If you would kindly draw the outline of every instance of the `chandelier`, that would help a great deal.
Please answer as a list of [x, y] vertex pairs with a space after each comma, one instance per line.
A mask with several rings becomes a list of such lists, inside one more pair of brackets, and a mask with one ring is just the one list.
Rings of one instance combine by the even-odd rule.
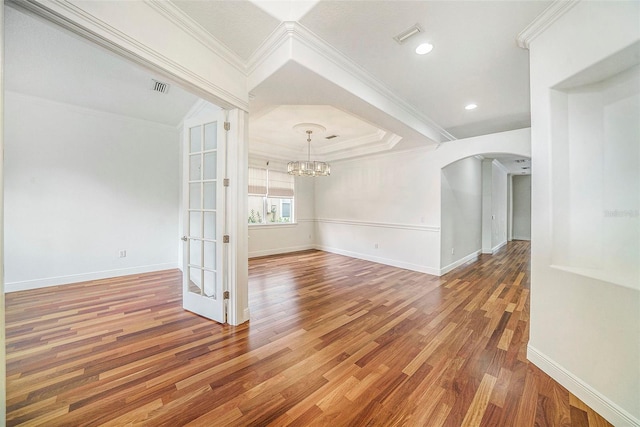
[[323, 131], [326, 129], [322, 126], [311, 124], [300, 124], [293, 127], [296, 130], [303, 130], [307, 134], [308, 152], [308, 156], [307, 160], [294, 161], [288, 162], [287, 168], [287, 172], [292, 175], [303, 176], [326, 176], [330, 175], [330, 166], [328, 163], [320, 161], [312, 161], [310, 158], [310, 148], [311, 136], [314, 128]]

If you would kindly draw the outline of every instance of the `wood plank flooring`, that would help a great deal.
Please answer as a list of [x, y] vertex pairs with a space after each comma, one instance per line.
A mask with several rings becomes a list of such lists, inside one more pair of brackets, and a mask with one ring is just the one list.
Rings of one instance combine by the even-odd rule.
[[7, 365], [7, 425], [57, 425], [282, 426], [605, 426], [610, 424], [525, 359], [529, 317], [529, 243], [512, 241], [504, 250], [461, 267], [441, 278], [317, 251], [250, 260], [250, 323], [236, 327], [215, 324], [181, 309], [180, 273], [176, 270], [6, 294]]

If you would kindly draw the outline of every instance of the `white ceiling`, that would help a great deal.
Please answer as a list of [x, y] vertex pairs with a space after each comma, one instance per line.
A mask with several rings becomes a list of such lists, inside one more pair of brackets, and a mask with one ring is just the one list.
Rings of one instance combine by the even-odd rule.
[[526, 157], [510, 156], [499, 156], [494, 159], [499, 162], [507, 169], [508, 173], [516, 175], [531, 175], [531, 159]]
[[238, 55], [241, 59], [246, 60], [281, 22], [247, 0], [212, 1], [192, 0], [174, 0], [171, 2], [214, 37], [220, 41]]
[[[294, 159], [304, 160], [310, 152], [315, 160], [331, 161], [343, 158], [389, 150], [401, 139], [398, 135], [376, 126], [346, 112], [329, 105], [276, 105], [261, 109], [260, 115], [253, 115], [250, 125], [250, 145], [253, 153], [267, 158]], [[312, 130], [310, 149], [308, 148], [306, 130]], [[299, 126], [308, 123], [318, 125], [325, 130], [314, 130], [314, 126]], [[322, 123], [317, 123], [318, 118], [322, 118]]]
[[[297, 19], [302, 28], [319, 37], [324, 48], [350, 60], [354, 66], [427, 120], [428, 124], [460, 138], [526, 127], [530, 125], [528, 52], [516, 46], [516, 37], [551, 1], [346, 1], [334, 0], [312, 1], [219, 0], [215, 1], [174, 0], [169, 4], [181, 18], [202, 29], [227, 48], [240, 64], [248, 64], [270, 36], [278, 31], [283, 19]], [[174, 85], [167, 96], [147, 90], [153, 74], [90, 43], [14, 10], [6, 7], [6, 89], [168, 124], [177, 125], [197, 98]], [[318, 122], [339, 135], [351, 135], [333, 143], [343, 143], [342, 148], [331, 150], [332, 142], [317, 153], [331, 159], [371, 153], [381, 149], [403, 149], [435, 143], [416, 128], [385, 112], [292, 59], [250, 90], [254, 96], [249, 104], [250, 150], [265, 156], [284, 159], [304, 149], [304, 140], [289, 139], [295, 111], [315, 111], [303, 121]], [[377, 142], [354, 149], [354, 145], [366, 138], [368, 131], [350, 132], [348, 121], [336, 120], [335, 110], [341, 112], [342, 116], [368, 124], [386, 135]], [[392, 40], [394, 36], [417, 22], [425, 30], [401, 45]], [[429, 54], [421, 57], [413, 52], [415, 47], [421, 41], [430, 41], [436, 48]], [[301, 106], [287, 109], [293, 117], [272, 116], [279, 106]], [[463, 108], [469, 101], [478, 104], [477, 110], [468, 111]], [[318, 105], [334, 108], [313, 110]]]
[[9, 7], [5, 7], [5, 89], [12, 91], [88, 108], [173, 126], [177, 126], [199, 98], [172, 84], [167, 94], [151, 91], [150, 86], [152, 77], [164, 82], [168, 81], [90, 42], [73, 35], [50, 23]]
[[[528, 51], [517, 47], [516, 36], [551, 2], [541, 1], [329, 1], [318, 3], [300, 22], [377, 78], [399, 96], [458, 138], [526, 127], [530, 125]], [[425, 30], [400, 45], [392, 38], [417, 22]], [[429, 42], [434, 45], [433, 52], [423, 56], [415, 54], [415, 47], [422, 42]], [[467, 111], [463, 107], [472, 102], [478, 105], [477, 110]]]

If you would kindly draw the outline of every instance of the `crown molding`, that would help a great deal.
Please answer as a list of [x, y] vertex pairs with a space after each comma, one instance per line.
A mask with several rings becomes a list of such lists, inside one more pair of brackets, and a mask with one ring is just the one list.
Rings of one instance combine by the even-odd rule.
[[380, 81], [307, 28], [296, 22], [282, 22], [256, 50], [247, 61], [247, 75], [253, 73], [273, 55], [289, 43], [288, 50], [289, 58], [295, 60], [296, 56], [294, 42], [300, 43], [337, 67], [342, 71], [358, 80], [378, 95], [387, 100], [389, 104], [394, 106], [406, 116], [424, 125], [433, 132], [449, 140], [457, 139], [434, 121], [420, 112], [414, 107], [396, 95]]
[[329, 153], [324, 156], [324, 160], [332, 162], [342, 160], [359, 157], [367, 157], [378, 154], [388, 152], [403, 138], [395, 134], [391, 134], [383, 140], [376, 143], [365, 145], [367, 146], [357, 146], [339, 151]]
[[303, 44], [337, 66], [346, 73], [350, 74], [383, 97], [387, 99], [390, 103], [398, 107], [402, 112], [411, 117], [424, 124], [429, 128], [448, 140], [453, 140], [457, 139], [429, 117], [423, 114], [410, 104], [399, 97], [388, 88], [380, 81], [345, 55], [327, 43], [310, 30], [300, 24], [294, 23], [292, 34], [295, 40]]
[[180, 9], [171, 1], [147, 0], [143, 0], [147, 5], [170, 20], [212, 52], [219, 56], [232, 66], [244, 74], [246, 74], [246, 68], [243, 59], [212, 35], [198, 23]]
[[[8, 3], [22, 9], [33, 13], [55, 23], [81, 37], [88, 39], [109, 50], [125, 57], [140, 65], [147, 67], [161, 74], [177, 80], [187, 88], [212, 94], [222, 102], [234, 108], [241, 108], [248, 111], [248, 102], [232, 93], [197, 74], [175, 61], [161, 54], [153, 49], [113, 27], [73, 4], [64, 0], [9, 0]], [[144, 3], [150, 5], [149, 1]]]
[[[364, 69], [302, 25], [296, 22], [282, 22], [245, 62], [241, 58], [207, 31], [170, 1], [144, 0], [144, 4], [174, 24], [234, 69], [247, 76], [255, 71], [282, 47], [288, 47], [288, 60], [297, 60], [295, 45], [303, 46], [338, 68], [347, 75], [361, 83], [393, 111], [386, 113], [426, 136], [437, 141], [446, 140], [451, 141], [457, 139], [434, 121], [398, 96], [380, 81]], [[160, 69], [189, 88], [206, 91], [222, 101], [236, 107], [248, 110], [248, 102], [212, 82], [193, 72], [179, 63], [163, 55], [124, 33], [91, 15], [72, 3], [64, 0], [26, 0], [22, 1], [10, 0], [12, 2], [37, 13], [84, 37], [88, 38], [111, 50], [128, 57], [138, 63], [156, 70]]]
[[340, 142], [317, 144], [314, 151], [318, 154], [323, 155], [329, 155], [335, 152], [366, 146], [379, 143], [384, 140], [384, 139], [387, 134], [384, 130], [376, 129], [375, 132], [364, 135], [358, 136], [354, 138], [346, 139]]
[[247, 76], [255, 71], [284, 44], [291, 40], [296, 22], [283, 22], [278, 26], [272, 32], [258, 47], [247, 60], [246, 65]]
[[518, 46], [525, 49], [529, 49], [531, 42], [548, 28], [559, 18], [576, 5], [581, 0], [555, 0], [522, 31], [518, 35], [516, 39]]

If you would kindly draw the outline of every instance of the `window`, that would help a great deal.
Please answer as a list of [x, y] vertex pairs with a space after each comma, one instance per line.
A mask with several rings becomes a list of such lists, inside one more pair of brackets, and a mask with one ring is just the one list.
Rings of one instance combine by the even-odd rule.
[[294, 177], [286, 173], [272, 170], [256, 168], [249, 168], [248, 181], [248, 224], [266, 224], [289, 223], [294, 222]]

